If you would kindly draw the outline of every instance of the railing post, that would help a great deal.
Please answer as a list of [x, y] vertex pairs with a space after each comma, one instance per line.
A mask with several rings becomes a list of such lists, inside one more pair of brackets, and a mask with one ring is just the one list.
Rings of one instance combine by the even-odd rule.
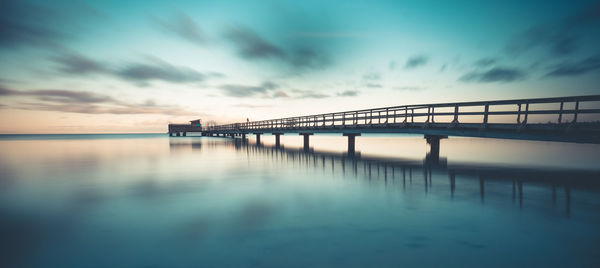
[[335, 114], [336, 113], [332, 114], [332, 125], [330, 125], [334, 127], [335, 125]]
[[378, 111], [378, 124], [381, 124], [381, 111]]
[[527, 124], [528, 116], [529, 103], [527, 101], [525, 109], [524, 119], [522, 123], [523, 125]]
[[396, 118], [397, 110], [394, 110], [394, 118], [393, 123], [396, 124]]
[[387, 125], [388, 124], [389, 116], [389, 108], [386, 108], [386, 117], [385, 124]]
[[487, 127], [488, 119], [489, 107], [489, 103], [486, 103], [485, 105], [484, 114], [483, 123], [483, 127], [485, 128]]
[[411, 123], [414, 123], [414, 108], [412, 108], [411, 111]]
[[404, 118], [403, 123], [407, 123], [408, 114], [407, 110], [408, 112], [408, 107], [405, 107], [405, 114]]
[[562, 100], [560, 103], [560, 109], [559, 113], [558, 122], [560, 124], [562, 120], [563, 110], [564, 103]]
[[435, 115], [435, 106], [433, 106], [431, 112], [431, 123], [435, 123], [434, 117]]
[[579, 101], [576, 101], [575, 106], [575, 110], [573, 119], [572, 123], [576, 123], [577, 121], [579, 106]]
[[342, 119], [343, 121], [342, 125], [345, 126], [346, 124], [346, 114], [344, 111]]
[[457, 124], [458, 122], [458, 118], [459, 106], [457, 105], [455, 105], [454, 110], [454, 117], [452, 123]]
[[518, 105], [517, 120], [517, 124], [520, 124], [521, 122], [520, 118], [521, 116], [521, 103], [518, 103], [520, 104], [516, 104]]

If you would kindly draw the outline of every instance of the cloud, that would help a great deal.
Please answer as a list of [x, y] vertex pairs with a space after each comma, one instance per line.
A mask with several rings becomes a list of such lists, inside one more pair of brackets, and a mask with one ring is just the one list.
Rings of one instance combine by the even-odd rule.
[[180, 12], [175, 15], [173, 19], [166, 21], [154, 18], [154, 21], [159, 25], [162, 30], [168, 33], [176, 35], [185, 40], [197, 45], [203, 45], [207, 43], [208, 39], [202, 31], [197, 23], [193, 19], [183, 12]]
[[273, 60], [287, 65], [296, 71], [310, 69], [321, 69], [331, 65], [331, 58], [326, 54], [312, 46], [305, 44], [298, 44], [292, 43], [286, 48], [281, 47], [264, 39], [253, 30], [246, 27], [238, 26], [227, 29], [224, 35], [225, 39], [231, 43], [237, 51], [237, 54], [243, 59], [251, 61], [260, 60]]
[[301, 47], [303, 48], [298, 48], [294, 50], [291, 54], [291, 59], [288, 61], [291, 66], [297, 69], [321, 69], [328, 66], [331, 62], [328, 56], [315, 50], [311, 48], [305, 47]]
[[58, 70], [61, 72], [71, 74], [82, 74], [101, 73], [105, 73], [109, 71], [108, 68], [101, 63], [93, 60], [82, 55], [73, 52], [63, 51], [61, 53], [57, 53], [49, 58], [50, 60], [59, 65]]
[[296, 94], [294, 97], [295, 98], [301, 99], [310, 98], [319, 99], [331, 97], [329, 95], [320, 93], [310, 90], [299, 90], [296, 89], [291, 91]]
[[408, 59], [405, 64], [404, 67], [406, 69], [414, 69], [418, 67], [426, 65], [428, 62], [429, 58], [425, 56], [421, 55], [419, 56], [414, 56]]
[[34, 96], [41, 100], [48, 101], [64, 103], [98, 103], [117, 102], [113, 98], [108, 96], [95, 94], [93, 93], [80, 91], [60, 90], [33, 90], [35, 91], [20, 92], [20, 95]]
[[551, 68], [551, 71], [544, 76], [551, 77], [574, 76], [581, 75], [590, 72], [595, 71], [600, 69], [600, 56], [594, 56], [575, 62], [564, 62], [555, 66]]
[[498, 82], [511, 82], [521, 80], [526, 77], [525, 73], [518, 69], [506, 68], [500, 67], [496, 67], [489, 70], [481, 72], [476, 71], [468, 73], [459, 78], [460, 81], [467, 82], [477, 82], [481, 83]]
[[364, 74], [362, 78], [365, 80], [381, 80], [381, 74], [376, 72], [370, 72], [365, 74]]
[[237, 104], [232, 106], [235, 106], [233, 107], [248, 108], [252, 109], [259, 108], [265, 108], [272, 107], [272, 105], [262, 105], [246, 104]]
[[0, 47], [4, 47], [17, 48], [24, 45], [28, 46], [43, 47], [58, 47], [58, 42], [66, 38], [66, 34], [48, 27], [54, 23], [55, 14], [53, 11], [41, 6], [25, 3], [21, 1], [5, 0], [0, 3]]
[[393, 87], [393, 89], [403, 91], [418, 91], [427, 89], [426, 87], [414, 86], [401, 86], [397, 87]]
[[367, 83], [365, 86], [368, 88], [382, 88], [383, 86], [381, 84], [375, 83]]
[[324, 94], [311, 90], [305, 90], [293, 89], [288, 91], [280, 90], [281, 86], [271, 81], [266, 81], [259, 85], [249, 85], [227, 84], [216, 87], [219, 89], [227, 96], [239, 98], [243, 98], [254, 97], [271, 99], [278, 98], [302, 99], [313, 98], [317, 99], [330, 97], [330, 95]]
[[281, 91], [277, 91], [273, 94], [273, 98], [286, 98], [291, 97], [288, 94], [283, 91], [279, 90]]
[[209, 78], [218, 77], [222, 77], [222, 74], [213, 72], [202, 73], [190, 68], [181, 66], [175, 66], [163, 61], [156, 59], [151, 59], [145, 62], [128, 63], [123, 66], [117, 67], [89, 58], [83, 55], [65, 50], [60, 50], [50, 57], [51, 61], [57, 64], [57, 71], [72, 75], [82, 75], [97, 74], [108, 75], [116, 78], [135, 83], [139, 85], [145, 85], [149, 82], [156, 80], [174, 83], [186, 83], [201, 82]]
[[[87, 4], [75, 2], [69, 3], [68, 10], [64, 8], [54, 8], [55, 4], [45, 1], [34, 1], [42, 4], [13, 0], [2, 0], [0, 3], [0, 48], [11, 49], [21, 49], [22, 47], [54, 50], [62, 48], [64, 41], [71, 40], [81, 32], [87, 20], [100, 18], [104, 18], [104, 14]], [[72, 22], [77, 20], [77, 24]]]
[[252, 29], [239, 26], [237, 27], [232, 27], [226, 32], [225, 37], [233, 43], [236, 47], [240, 56], [246, 59], [252, 60], [256, 59], [279, 58], [284, 58], [285, 54], [284, 51], [275, 45], [268, 42], [256, 34]]
[[[126, 80], [143, 83], [154, 80], [160, 80], [175, 83], [184, 83], [204, 81], [207, 77], [211, 76], [186, 67], [175, 66], [161, 61], [155, 61], [152, 63], [136, 63], [130, 64], [123, 68], [114, 72], [115, 75]], [[216, 76], [220, 76], [220, 74], [211, 74]]]
[[360, 93], [359, 91], [351, 90], [347, 90], [342, 92], [337, 93], [337, 96], [346, 97], [351, 97], [356, 96]]
[[476, 67], [483, 68], [488, 67], [496, 63], [497, 61], [497, 59], [496, 58], [492, 58], [486, 57], [488, 58], [482, 58], [474, 62], [473, 65]]
[[290, 36], [294, 37], [309, 38], [362, 38], [374, 36], [371, 32], [361, 32], [353, 31], [355, 32], [338, 31], [334, 31], [332, 32], [297, 32], [290, 35]]
[[4, 87], [0, 85], [0, 96], [5, 96], [14, 95], [18, 94], [18, 91], [12, 90]]
[[95, 103], [116, 102], [113, 98], [103, 95], [99, 95], [94, 93], [81, 91], [61, 90], [47, 89], [49, 90], [41, 90], [21, 91], [9, 89], [0, 86], [0, 95], [11, 96], [31, 96], [36, 97], [40, 100], [65, 103]]
[[252, 86], [232, 84], [223, 85], [218, 87], [220, 89], [228, 96], [235, 97], [252, 97], [261, 94], [265, 94], [269, 91], [275, 90], [280, 86], [270, 81], [267, 81], [257, 86]]
[[[600, 2], [596, 2], [580, 11], [563, 18], [557, 21], [544, 23], [536, 25], [523, 32], [519, 33], [510, 40], [506, 47], [507, 52], [513, 55], [519, 55], [532, 49], [539, 48], [546, 50], [556, 56], [563, 56], [571, 54], [578, 50], [582, 32], [585, 28], [594, 29], [600, 18]], [[591, 34], [587, 31], [586, 35]]]
[[181, 109], [181, 108], [174, 106], [149, 107], [142, 105], [137, 105], [133, 104], [126, 106], [118, 106], [114, 107], [97, 105], [67, 104], [39, 103], [40, 102], [28, 102], [24, 103], [21, 103], [13, 108], [27, 110], [35, 110], [52, 111], [73, 113], [92, 114], [114, 114], [118, 115], [135, 114], [156, 114], [180, 116], [185, 116], [198, 115], [198, 113]]
[[191, 115], [198, 114], [179, 108], [181, 107], [166, 105], [159, 105], [153, 100], [147, 100], [142, 103], [129, 103], [115, 99], [109, 96], [85, 91], [63, 90], [52, 89], [42, 90], [31, 90], [27, 91], [21, 90], [14, 90], [0, 87], [0, 95], [9, 96], [23, 96], [36, 99], [38, 101], [33, 101], [21, 102], [11, 106], [12, 108], [28, 110], [40, 110], [92, 114], [156, 114], [179, 115]]

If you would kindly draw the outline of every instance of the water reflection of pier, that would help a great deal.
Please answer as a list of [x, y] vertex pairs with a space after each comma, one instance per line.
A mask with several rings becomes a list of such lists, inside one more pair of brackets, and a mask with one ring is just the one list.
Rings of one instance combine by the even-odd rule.
[[571, 196], [573, 190], [600, 192], [600, 171], [595, 171], [560, 169], [541, 169], [533, 167], [498, 166], [475, 163], [459, 163], [448, 165], [445, 158], [433, 159], [428, 155], [421, 160], [401, 158], [390, 158], [374, 156], [366, 156], [359, 153], [350, 156], [346, 153], [309, 150], [298, 148], [286, 148], [282, 146], [268, 146], [235, 140], [226, 142], [222, 140], [216, 141], [191, 141], [191, 147], [200, 148], [199, 143], [204, 142], [205, 147], [222, 146], [231, 146], [237, 151], [244, 152], [252, 157], [267, 156], [276, 161], [302, 165], [308, 168], [319, 169], [335, 174], [340, 172], [344, 177], [365, 178], [369, 183], [380, 182], [386, 184], [401, 184], [401, 188], [405, 191], [410, 187], [422, 183], [425, 194], [432, 192], [435, 182], [437, 191], [449, 191], [450, 198], [454, 199], [458, 189], [463, 189], [462, 195], [471, 195], [477, 193], [482, 204], [486, 202], [486, 194], [500, 194], [505, 195], [507, 191], [511, 191], [512, 202], [517, 203], [520, 208], [524, 207], [525, 194], [527, 186], [536, 186], [531, 192], [536, 194], [547, 195], [551, 201], [553, 209], [560, 206], [559, 199], [564, 205], [564, 212], [568, 217], [571, 212]]

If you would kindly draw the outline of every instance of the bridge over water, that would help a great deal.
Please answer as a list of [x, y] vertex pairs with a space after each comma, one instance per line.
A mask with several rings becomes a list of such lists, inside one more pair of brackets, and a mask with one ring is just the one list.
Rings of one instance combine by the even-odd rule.
[[297, 133], [304, 137], [304, 149], [309, 150], [309, 136], [319, 133], [339, 133], [348, 138], [348, 154], [354, 155], [355, 149], [355, 137], [365, 133], [404, 133], [423, 134], [430, 146], [430, 152], [433, 157], [439, 156], [439, 141], [450, 136], [515, 139], [587, 143], [600, 143], [600, 95], [587, 95], [550, 98], [520, 99], [408, 105], [300, 116], [205, 127], [195, 127], [188, 125], [169, 125], [169, 134], [184, 135], [188, 132], [200, 132], [204, 136], [228, 136], [234, 138], [238, 136], [245, 140], [247, 134], [256, 134], [256, 141], [260, 145], [260, 136], [266, 133], [274, 134], [276, 147], [280, 145], [280, 136], [289, 133]]

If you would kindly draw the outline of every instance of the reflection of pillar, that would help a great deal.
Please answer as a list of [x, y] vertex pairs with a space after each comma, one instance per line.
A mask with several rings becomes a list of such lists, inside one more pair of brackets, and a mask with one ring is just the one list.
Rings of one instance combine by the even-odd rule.
[[523, 205], [523, 185], [521, 180], [518, 180], [517, 182], [518, 190], [519, 206], [521, 209]]
[[423, 172], [424, 179], [425, 185], [425, 193], [429, 192], [428, 191], [428, 176], [427, 178], [428, 173], [426, 169], [424, 167]]
[[449, 176], [450, 174], [450, 186], [451, 194], [451, 198], [453, 198], [455, 190], [455, 172], [452, 170], [451, 169]]
[[447, 136], [437, 135], [425, 135], [424, 137], [429, 145], [430, 147], [429, 153], [427, 154], [426, 159], [428, 162], [436, 164], [439, 163], [440, 139], [444, 139], [448, 137]]
[[570, 187], [571, 186], [567, 185], [565, 187], [565, 193], [566, 209], [566, 213], [567, 217], [570, 217], [571, 203], [571, 192]]
[[514, 178], [512, 181], [512, 198], [513, 202], [515, 202], [516, 196], [516, 186]]
[[355, 153], [355, 137], [357, 136], [361, 136], [361, 134], [359, 133], [344, 133], [343, 136], [347, 136], [348, 138], [348, 155], [353, 156]]
[[484, 189], [484, 180], [482, 176], [479, 176], [480, 188], [480, 194], [481, 202], [484, 203], [484, 194], [485, 196]]
[[[557, 194], [556, 190], [556, 186], [554, 183], [552, 186], [552, 206], [554, 207], [556, 206]], [[562, 103], [561, 104], [562, 106]]]
[[275, 135], [275, 147], [279, 148], [280, 146], [280, 135], [283, 135], [283, 133], [272, 133], [272, 135]]
[[308, 151], [309, 149], [309, 136], [315, 134], [313, 133], [300, 133], [298, 134], [304, 136], [304, 143], [303, 147], [305, 151]]
[[256, 137], [256, 144], [259, 145], [260, 145], [261, 141], [260, 140], [260, 136], [264, 133], [254, 133]]

